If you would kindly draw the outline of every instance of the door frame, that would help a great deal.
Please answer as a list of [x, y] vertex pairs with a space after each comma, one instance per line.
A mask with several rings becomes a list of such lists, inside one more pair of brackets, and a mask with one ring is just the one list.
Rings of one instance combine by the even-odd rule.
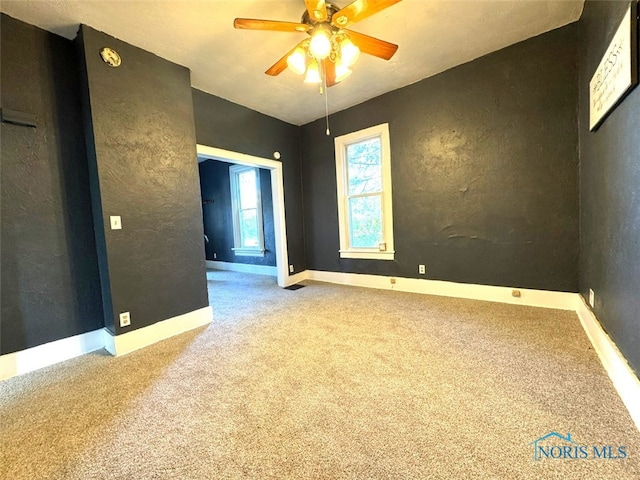
[[278, 285], [283, 288], [289, 285], [288, 258], [284, 198], [283, 167], [282, 162], [205, 145], [197, 144], [197, 152], [198, 158], [211, 159], [231, 163], [262, 168], [269, 170], [271, 175], [274, 225], [277, 280]]

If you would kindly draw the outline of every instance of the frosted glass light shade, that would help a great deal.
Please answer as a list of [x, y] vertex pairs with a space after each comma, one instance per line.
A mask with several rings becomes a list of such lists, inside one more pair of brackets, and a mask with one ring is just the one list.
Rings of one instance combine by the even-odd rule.
[[303, 48], [299, 47], [294, 50], [294, 51], [287, 59], [287, 64], [290, 69], [295, 73], [299, 75], [303, 74], [306, 69], [306, 53]]
[[314, 58], [309, 63], [304, 81], [306, 83], [321, 83], [322, 79], [320, 73], [318, 63]]
[[311, 37], [309, 48], [312, 55], [316, 58], [321, 60], [327, 58], [331, 51], [331, 47], [330, 34], [325, 30], [321, 28], [317, 28], [313, 33]]
[[360, 53], [360, 49], [355, 45], [352, 42], [349, 38], [345, 38], [340, 44], [340, 58], [342, 63], [347, 67], [351, 66], [356, 62], [359, 57]]
[[335, 66], [335, 80], [336, 82], [340, 82], [345, 79], [349, 76], [351, 75], [352, 71], [350, 68], [341, 62], [337, 62]]

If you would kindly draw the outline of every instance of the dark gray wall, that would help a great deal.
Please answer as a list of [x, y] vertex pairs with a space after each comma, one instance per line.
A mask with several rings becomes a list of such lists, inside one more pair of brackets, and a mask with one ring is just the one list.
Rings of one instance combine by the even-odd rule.
[[[134, 329], [206, 305], [200, 208], [194, 142], [269, 158], [276, 149], [283, 154], [289, 256], [297, 271], [307, 268], [303, 227], [305, 219], [309, 269], [417, 276], [417, 263], [427, 264], [427, 278], [574, 291], [578, 282], [577, 254], [580, 250], [580, 293], [596, 290], [596, 314], [636, 371], [640, 371], [640, 329], [636, 294], [640, 289], [640, 206], [637, 193], [640, 182], [640, 89], [635, 89], [595, 133], [588, 130], [588, 82], [624, 12], [627, 2], [587, 2], [579, 24], [580, 48], [575, 24], [546, 34], [331, 116], [333, 136], [389, 121], [391, 129], [397, 260], [393, 262], [342, 260], [337, 255], [338, 246], [333, 139], [326, 139], [321, 120], [299, 128], [191, 88], [187, 70], [89, 28], [78, 45], [88, 49], [83, 80], [91, 88], [86, 119], [92, 176], [88, 174], [81, 121], [75, 61], [71, 42], [2, 15], [2, 108], [36, 114], [37, 129], [2, 124], [1, 183], [2, 316], [0, 326], [0, 353], [4, 354], [103, 327], [98, 263], [102, 264], [108, 328], [120, 334], [112, 311], [131, 310]], [[112, 70], [100, 61], [97, 50], [108, 43], [123, 55], [123, 66]], [[580, 132], [580, 245], [578, 249], [576, 149]], [[89, 200], [89, 180], [93, 185], [100, 259], [96, 253]], [[109, 214], [122, 214], [125, 229], [116, 236], [106, 228]], [[579, 130], [577, 125], [578, 57], [580, 61]], [[301, 176], [306, 194], [303, 211]]]
[[[85, 104], [87, 115], [88, 156], [93, 178], [94, 216], [103, 285], [108, 280], [108, 288], [104, 288], [105, 326], [117, 334], [149, 325], [208, 305], [203, 247], [203, 232], [190, 81], [190, 73], [187, 69], [83, 25], [77, 41], [84, 58], [84, 72], [88, 93]], [[108, 67], [100, 58], [99, 51], [104, 46], [115, 48], [122, 57], [122, 65], [117, 68]], [[121, 329], [117, 318], [119, 312], [131, 311], [131, 326]], [[110, 215], [121, 215], [123, 230], [110, 230], [109, 219]]]
[[640, 88], [635, 88], [594, 133], [589, 131], [589, 82], [628, 6], [629, 2], [595, 2], [587, 1], [580, 23], [580, 191], [581, 219], [580, 292], [588, 299], [588, 289], [594, 289], [596, 298], [594, 311], [601, 323], [635, 370], [640, 372], [640, 246]]
[[197, 143], [204, 145], [252, 155], [272, 160], [274, 151], [280, 152], [283, 165], [286, 227], [287, 231], [287, 247], [289, 263], [294, 265], [294, 271], [299, 272], [307, 269], [304, 235], [303, 207], [300, 158], [299, 127], [292, 125], [193, 88], [193, 98]]
[[1, 295], [0, 354], [5, 354], [101, 328], [103, 323], [99, 280], [90, 206], [88, 180], [80, 103], [77, 97], [78, 85], [73, 46], [69, 41], [11, 18], [3, 14], [1, 18], [2, 60], [1, 64], [2, 108], [35, 114], [38, 128], [32, 128], [2, 123], [1, 130]]
[[249, 256], [236, 256], [232, 250], [234, 246], [234, 237], [229, 168], [232, 164], [214, 160], [207, 160], [199, 164], [201, 194], [203, 202], [203, 213], [204, 231], [209, 240], [205, 247], [207, 260], [257, 265], [276, 266], [274, 221], [273, 212], [273, 203], [271, 183], [271, 171], [259, 168], [265, 247], [265, 253], [263, 257]]
[[[392, 275], [482, 284], [577, 292], [578, 281], [577, 56], [577, 28], [574, 24], [526, 41], [338, 113], [330, 117], [332, 138], [325, 137], [324, 119], [303, 126], [301, 137], [307, 249], [309, 269]], [[390, 124], [394, 222], [396, 261], [369, 261], [338, 258], [339, 245], [333, 137], [386, 122]], [[418, 264], [426, 264], [427, 276], [418, 276]]]

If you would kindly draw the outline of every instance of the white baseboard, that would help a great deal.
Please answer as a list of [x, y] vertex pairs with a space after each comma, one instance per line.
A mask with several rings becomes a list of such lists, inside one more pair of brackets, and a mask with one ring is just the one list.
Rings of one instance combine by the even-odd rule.
[[576, 312], [587, 335], [620, 397], [627, 409], [636, 426], [640, 431], [640, 381], [614, 343], [601, 326], [596, 316], [586, 304], [584, 300], [580, 295], [580, 301], [577, 307]]
[[206, 267], [218, 270], [235, 271], [235, 272], [259, 274], [260, 275], [277, 276], [277, 267], [273, 266], [258, 265], [224, 262], [206, 260]]
[[156, 323], [130, 332], [115, 336], [105, 329], [104, 332], [104, 346], [112, 355], [117, 356], [123, 355], [134, 351], [171, 337], [208, 324], [212, 322], [213, 317], [211, 305], [203, 308]]
[[13, 353], [0, 356], [0, 381], [58, 363], [97, 350], [104, 348], [103, 328], [82, 334], [62, 339]]
[[[306, 278], [323, 282], [389, 290], [480, 300], [566, 310], [575, 310], [579, 294], [573, 293], [507, 287], [470, 284], [424, 279], [348, 273], [307, 270]], [[519, 290], [521, 297], [512, 296], [512, 290]], [[395, 278], [395, 284], [391, 283], [391, 278]]]
[[[288, 277], [287, 286], [307, 279], [330, 283], [381, 289], [524, 305], [575, 311], [589, 339], [636, 426], [640, 431], [640, 381], [614, 343], [602, 328], [598, 320], [579, 294], [516, 288], [521, 292], [521, 297], [512, 297], [514, 288], [395, 277], [395, 284], [390, 283], [392, 277], [373, 275], [307, 270]], [[48, 343], [21, 351], [0, 356], [0, 381], [5, 379], [64, 361], [105, 347], [113, 355], [123, 355], [189, 330], [212, 323], [212, 310], [209, 306], [140, 329], [116, 336], [102, 329]], [[216, 268], [218, 264], [229, 265], [244, 265], [207, 261], [207, 267]]]
[[211, 323], [213, 317], [212, 308], [208, 306], [149, 326], [120, 335], [114, 336], [105, 329], [101, 329], [55, 341], [13, 353], [0, 356], [0, 381], [23, 374], [104, 348], [112, 354], [116, 356], [125, 354], [187, 331]]
[[297, 273], [297, 274], [290, 275], [286, 278], [285, 287], [288, 286], [296, 284], [309, 278], [309, 274], [307, 273], [310, 271], [305, 270], [305, 271]]

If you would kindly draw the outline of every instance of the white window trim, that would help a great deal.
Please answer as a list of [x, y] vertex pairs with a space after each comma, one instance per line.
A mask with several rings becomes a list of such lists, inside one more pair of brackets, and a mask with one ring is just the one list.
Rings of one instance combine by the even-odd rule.
[[[263, 257], [265, 253], [264, 242], [263, 216], [261, 199], [260, 176], [260, 170], [255, 167], [243, 165], [230, 165], [229, 170], [232, 210], [234, 238], [234, 246], [232, 250], [235, 256], [256, 256]], [[238, 200], [239, 196], [239, 186], [237, 179], [238, 175], [243, 172], [250, 170], [255, 170], [256, 174], [257, 210], [259, 244], [256, 248], [236, 247], [241, 244], [240, 224], [238, 214], [239, 210]]]
[[[340, 246], [340, 258], [372, 259], [383, 260], [393, 260], [395, 255], [393, 231], [392, 189], [391, 174], [390, 142], [388, 123], [375, 126], [335, 138], [336, 171]], [[370, 248], [350, 248], [349, 243], [349, 219], [347, 203], [347, 188], [346, 150], [347, 146], [374, 137], [380, 137], [381, 141], [382, 163], [382, 180], [383, 242], [378, 249]]]

